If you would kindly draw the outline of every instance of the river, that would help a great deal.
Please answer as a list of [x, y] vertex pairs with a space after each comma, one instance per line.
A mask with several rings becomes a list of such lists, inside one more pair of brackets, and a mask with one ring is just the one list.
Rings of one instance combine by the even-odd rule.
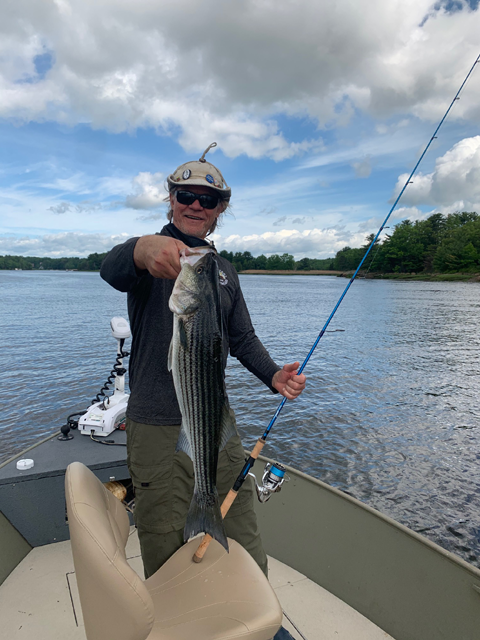
[[[480, 376], [480, 284], [413, 282], [359, 279], [353, 284], [305, 370], [308, 379], [306, 392], [294, 402], [288, 402], [273, 428], [264, 453], [343, 490], [480, 567], [480, 489], [479, 470], [480, 446], [480, 409], [478, 395]], [[60, 427], [68, 414], [86, 408], [107, 377], [115, 361], [116, 341], [111, 337], [109, 322], [114, 315], [126, 316], [126, 296], [107, 286], [96, 273], [37, 271], [0, 271], [1, 388], [0, 463]], [[304, 359], [348, 281], [332, 276], [322, 277], [247, 275], [239, 277], [257, 334], [279, 364]], [[280, 401], [234, 359], [230, 359], [227, 372], [227, 387], [247, 449], [252, 446], [270, 420]]]

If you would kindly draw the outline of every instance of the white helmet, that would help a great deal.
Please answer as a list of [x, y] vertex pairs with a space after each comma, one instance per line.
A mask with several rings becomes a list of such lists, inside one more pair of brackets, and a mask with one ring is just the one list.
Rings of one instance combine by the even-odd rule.
[[220, 194], [223, 200], [229, 200], [231, 196], [231, 190], [225, 181], [220, 171], [212, 164], [205, 160], [206, 153], [212, 148], [217, 146], [217, 142], [213, 142], [205, 151], [202, 156], [198, 161], [191, 161], [183, 164], [176, 169], [167, 179], [170, 191], [177, 187], [182, 187], [187, 185], [206, 186], [214, 190]]

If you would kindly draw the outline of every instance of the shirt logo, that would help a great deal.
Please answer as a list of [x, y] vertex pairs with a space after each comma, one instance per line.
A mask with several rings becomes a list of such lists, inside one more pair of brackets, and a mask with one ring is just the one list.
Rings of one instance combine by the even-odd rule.
[[219, 270], [219, 274], [220, 282], [221, 285], [227, 285], [228, 283], [228, 279], [226, 273], [221, 270]]

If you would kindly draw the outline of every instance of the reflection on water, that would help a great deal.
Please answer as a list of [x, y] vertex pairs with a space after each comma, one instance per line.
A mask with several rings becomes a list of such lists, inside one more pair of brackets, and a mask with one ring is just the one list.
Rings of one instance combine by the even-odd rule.
[[[345, 330], [325, 333], [307, 367], [308, 388], [301, 398], [286, 404], [271, 433], [264, 454], [297, 468], [347, 492], [477, 565], [480, 554], [479, 496], [480, 408], [478, 404], [480, 285], [464, 283], [434, 283], [358, 280], [351, 288], [329, 328]], [[0, 272], [2, 349], [4, 366], [1, 371], [2, 399], [0, 460], [6, 459], [60, 426], [68, 413], [85, 408], [102, 385], [114, 363], [116, 342], [110, 335], [109, 320], [113, 315], [126, 315], [126, 297], [103, 283], [97, 274], [50, 272]], [[278, 363], [303, 361], [346, 284], [346, 280], [332, 277], [241, 276], [243, 291], [259, 336]], [[237, 362], [230, 359], [227, 377], [228, 393], [247, 447], [252, 446], [272, 417], [279, 400]]]

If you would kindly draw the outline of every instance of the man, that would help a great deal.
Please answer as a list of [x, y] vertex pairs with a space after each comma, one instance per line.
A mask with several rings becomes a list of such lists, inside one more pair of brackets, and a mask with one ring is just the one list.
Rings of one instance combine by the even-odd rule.
[[[206, 238], [214, 229], [229, 203], [231, 191], [219, 170], [204, 159], [213, 143], [198, 162], [189, 162], [179, 167], [168, 179], [170, 209], [167, 215], [170, 222], [157, 234], [134, 238], [113, 248], [102, 265], [101, 276], [115, 288], [128, 293], [128, 308], [132, 334], [132, 341], [129, 372], [131, 393], [127, 413], [127, 462], [135, 489], [135, 516], [146, 577], [152, 575], [183, 543], [183, 529], [194, 486], [193, 464], [185, 453], [175, 451], [180, 429], [181, 417], [171, 374], [167, 369], [167, 356], [172, 334], [173, 322], [168, 303], [175, 279], [180, 271], [179, 251], [184, 248], [210, 245]], [[224, 328], [228, 338], [230, 352], [274, 392], [278, 392], [290, 399], [296, 398], [305, 388], [305, 376], [296, 374], [299, 362], [277, 367], [255, 334], [234, 268], [228, 261], [218, 256], [221, 280], [221, 299]], [[224, 521], [227, 535], [236, 540], [248, 550], [266, 574], [267, 560], [259, 535], [253, 506], [254, 492], [252, 481], [248, 478]], [[221, 502], [232, 486], [245, 461], [244, 451], [238, 435], [231, 438], [218, 457], [217, 486]], [[229, 354], [224, 353], [224, 367]]]

